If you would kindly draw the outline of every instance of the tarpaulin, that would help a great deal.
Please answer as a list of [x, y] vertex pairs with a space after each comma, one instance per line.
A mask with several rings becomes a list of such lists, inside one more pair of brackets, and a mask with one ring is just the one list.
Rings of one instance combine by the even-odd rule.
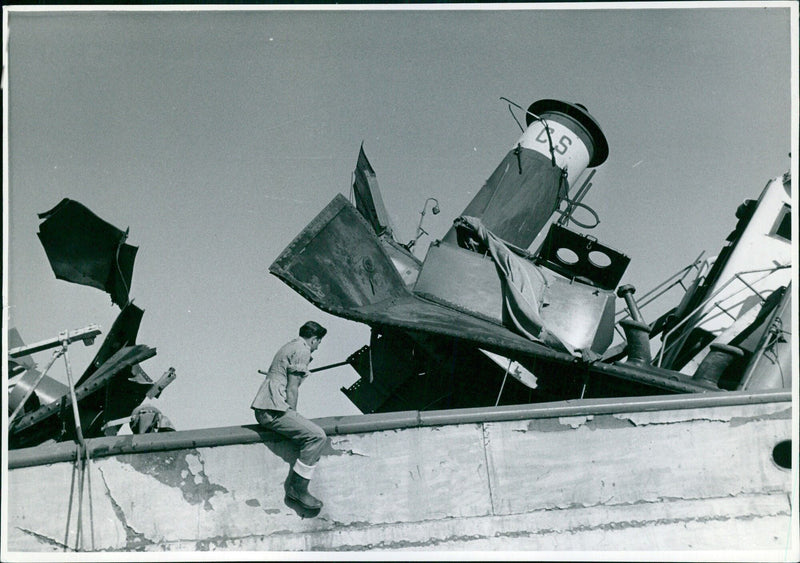
[[101, 289], [109, 293], [113, 302], [123, 308], [128, 303], [134, 260], [138, 248], [125, 243], [127, 233], [104, 221], [78, 202], [65, 198], [54, 208], [37, 216], [44, 220], [40, 225], [38, 234], [56, 278]]
[[568, 337], [557, 330], [547, 326], [540, 311], [545, 304], [547, 280], [538, 268], [532, 263], [521, 258], [512, 252], [506, 244], [487, 229], [479, 219], [467, 216], [461, 216], [454, 221], [456, 228], [464, 231], [487, 250], [494, 261], [502, 280], [504, 317], [515, 331], [528, 338], [540, 341], [553, 348], [564, 350], [575, 356], [592, 357], [590, 350], [578, 350], [568, 342]]

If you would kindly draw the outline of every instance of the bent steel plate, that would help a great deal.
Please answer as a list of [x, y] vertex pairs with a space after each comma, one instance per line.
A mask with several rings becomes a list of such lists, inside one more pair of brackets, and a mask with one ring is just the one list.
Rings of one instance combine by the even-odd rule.
[[[401, 329], [413, 333], [428, 333], [455, 338], [512, 358], [533, 357], [569, 364], [581, 361], [571, 355], [530, 340], [490, 321], [424, 299], [410, 292], [388, 258], [372, 228], [343, 196], [337, 195], [306, 227], [270, 266], [269, 271], [323, 311], [371, 326]], [[646, 383], [677, 392], [696, 392], [709, 390], [672, 373], [651, 373], [628, 366], [594, 364], [589, 368], [603, 374], [635, 380], [639, 370]]]
[[340, 193], [319, 213], [270, 266], [270, 272], [282, 280], [308, 300], [324, 311], [372, 326], [394, 327], [411, 331], [428, 332], [460, 339], [500, 353], [510, 351], [568, 362], [575, 360], [570, 354], [558, 352], [515, 333], [500, 325], [418, 297], [409, 291], [370, 226]]
[[325, 310], [340, 312], [398, 297], [408, 293], [403, 280], [382, 247], [372, 228], [344, 196], [338, 194], [290, 244], [272, 264], [269, 270], [314, 304]]

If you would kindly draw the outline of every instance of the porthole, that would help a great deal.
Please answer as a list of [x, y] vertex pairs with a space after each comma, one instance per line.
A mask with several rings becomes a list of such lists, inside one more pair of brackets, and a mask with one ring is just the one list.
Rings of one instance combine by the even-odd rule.
[[591, 251], [588, 256], [589, 261], [595, 266], [599, 268], [605, 268], [611, 265], [611, 258], [606, 254], [600, 251]]
[[772, 460], [780, 467], [787, 470], [791, 469], [791, 463], [792, 449], [791, 440], [783, 440], [774, 447], [772, 451]]
[[574, 265], [579, 261], [579, 257], [577, 253], [570, 249], [565, 247], [557, 249], [556, 255], [558, 260], [565, 264], [570, 265]]

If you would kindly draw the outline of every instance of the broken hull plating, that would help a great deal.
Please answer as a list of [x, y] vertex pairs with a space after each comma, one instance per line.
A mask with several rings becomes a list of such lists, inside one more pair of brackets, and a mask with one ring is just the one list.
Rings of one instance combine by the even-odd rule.
[[[316, 518], [301, 518], [284, 500], [284, 484], [295, 456], [289, 444], [253, 426], [88, 440], [93, 459], [82, 511], [83, 548], [112, 551], [190, 551], [215, 550], [304, 551], [422, 550], [651, 551], [668, 550], [765, 551], [783, 559], [789, 549], [791, 473], [773, 460], [773, 448], [791, 436], [791, 396], [790, 392], [718, 393], [704, 395], [594, 400], [494, 408], [382, 414], [316, 420], [331, 436], [310, 489], [326, 503]], [[10, 452], [8, 550], [61, 552], [75, 548], [78, 489], [69, 497], [76, 446], [67, 443]]]

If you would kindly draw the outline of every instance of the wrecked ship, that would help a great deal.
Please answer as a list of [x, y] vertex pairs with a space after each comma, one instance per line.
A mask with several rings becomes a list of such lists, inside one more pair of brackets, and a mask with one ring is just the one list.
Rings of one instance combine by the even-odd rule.
[[[194, 551], [527, 550], [550, 551], [757, 550], [783, 556], [797, 552], [792, 542], [792, 459], [792, 310], [791, 179], [788, 173], [769, 180], [758, 196], [732, 211], [732, 231], [715, 257], [699, 258], [647, 293], [622, 282], [630, 258], [587, 233], [594, 225], [575, 216], [580, 208], [600, 221], [584, 201], [594, 170], [609, 158], [609, 145], [597, 120], [580, 104], [544, 98], [524, 108], [506, 100], [525, 116], [521, 135], [441, 240], [434, 241], [421, 261], [412, 250], [423, 229], [424, 206], [415, 239], [406, 245], [396, 241], [372, 166], [361, 147], [353, 174], [351, 199], [337, 194], [274, 261], [269, 271], [323, 311], [371, 326], [370, 342], [347, 357], [360, 379], [342, 391], [364, 415], [316, 419], [331, 437], [313, 483], [326, 505], [314, 519], [284, 502], [285, 483], [296, 454], [282, 438], [253, 426], [174, 431], [152, 412], [134, 435], [115, 435], [121, 419], [133, 422], [146, 394], [159, 392], [174, 373], [155, 383], [136, 366], [153, 351], [133, 344], [139, 313], [126, 298], [126, 281], [99, 276], [124, 307], [97, 360], [71, 389], [55, 388], [9, 351], [18, 382], [9, 395], [10, 429], [7, 536], [9, 551]], [[656, 318], [649, 318], [648, 306], [677, 287], [682, 297]], [[76, 338], [64, 333], [54, 342], [63, 349]], [[74, 265], [87, 259], [72, 255], [66, 262]]]

